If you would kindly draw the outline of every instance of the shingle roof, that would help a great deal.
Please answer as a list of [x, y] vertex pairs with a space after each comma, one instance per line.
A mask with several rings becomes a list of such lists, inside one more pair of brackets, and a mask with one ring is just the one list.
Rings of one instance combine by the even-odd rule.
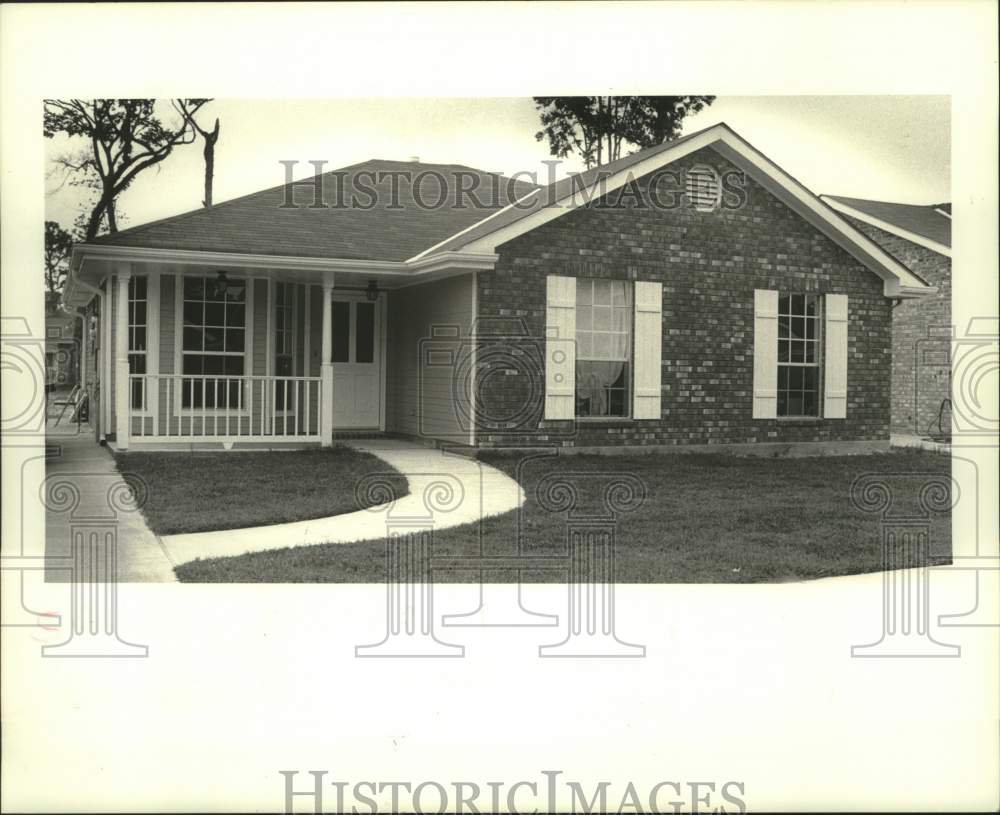
[[[464, 166], [373, 159], [318, 176], [323, 185], [322, 199], [330, 208], [310, 208], [315, 188], [299, 183], [291, 189], [297, 208], [284, 208], [286, 184], [245, 196], [94, 239], [90, 244], [304, 257], [402, 261], [470, 226], [538, 187], [533, 184]], [[357, 206], [336, 206], [351, 200], [353, 194]], [[442, 197], [442, 178], [445, 189], [443, 206], [434, 206]], [[476, 192], [461, 194], [462, 185]]]
[[951, 248], [951, 219], [934, 210], [943, 209], [950, 213], [950, 203], [929, 205], [913, 205], [829, 195], [825, 195], [822, 199], [836, 201], [871, 217], [906, 231]]

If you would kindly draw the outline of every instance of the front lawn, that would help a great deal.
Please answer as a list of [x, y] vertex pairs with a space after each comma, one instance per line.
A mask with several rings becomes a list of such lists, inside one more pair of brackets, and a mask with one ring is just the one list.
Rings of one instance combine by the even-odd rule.
[[[576, 456], [530, 460], [519, 474], [517, 454], [494, 454], [483, 460], [521, 480], [528, 498], [523, 511], [521, 550], [525, 555], [565, 556], [566, 516], [540, 506], [534, 488], [548, 473], [600, 476], [631, 473], [643, 482], [648, 494], [642, 508], [620, 517], [616, 554], [617, 580], [626, 583], [702, 582], [752, 582], [815, 578], [881, 570], [879, 516], [862, 512], [850, 503], [850, 486], [857, 476], [869, 473], [884, 473], [894, 492], [894, 512], [913, 511], [923, 480], [900, 474], [950, 474], [949, 457], [914, 449], [878, 455], [787, 459], [739, 458], [723, 455]], [[175, 569], [180, 580], [187, 582], [382, 582], [385, 578], [385, 544], [379, 540], [364, 543], [319, 545], [192, 562]], [[486, 552], [509, 555], [517, 552], [517, 513], [513, 512], [472, 525], [439, 531], [434, 536], [435, 582], [473, 582], [479, 578], [475, 572], [455, 570], [449, 560], [480, 552], [480, 531]], [[931, 520], [931, 553], [936, 563], [951, 562], [950, 513], [945, 513]], [[522, 573], [524, 582], [563, 582], [566, 572], [537, 570]], [[602, 511], [602, 501], [596, 491], [581, 491], [578, 512]], [[490, 573], [491, 581], [516, 580], [516, 573]]]
[[221, 530], [313, 519], [345, 513], [364, 508], [355, 497], [354, 484], [369, 473], [387, 474], [394, 483], [395, 496], [400, 497], [408, 492], [406, 480], [385, 462], [372, 455], [344, 447], [291, 451], [243, 451], [198, 453], [134, 452], [116, 455], [118, 471], [137, 474], [148, 485], [148, 498], [143, 510], [147, 522], [156, 535], [163, 535]]

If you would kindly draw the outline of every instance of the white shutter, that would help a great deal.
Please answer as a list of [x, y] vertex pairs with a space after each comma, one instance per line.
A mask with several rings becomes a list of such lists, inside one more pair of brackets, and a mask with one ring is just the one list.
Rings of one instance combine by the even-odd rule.
[[547, 278], [546, 295], [545, 388], [545, 401], [544, 418], [556, 420], [575, 418], [575, 386], [576, 278], [552, 275]]
[[658, 282], [637, 281], [634, 286], [634, 374], [633, 415], [634, 419], [661, 419], [661, 368], [663, 336], [662, 331], [662, 284]]
[[825, 342], [824, 409], [823, 418], [836, 419], [846, 418], [847, 398], [848, 323], [848, 295], [829, 294], [824, 297], [825, 325]]
[[752, 417], [756, 419], [776, 419], [777, 395], [778, 300], [779, 296], [778, 290], [758, 290], [754, 291], [754, 344], [753, 407]]

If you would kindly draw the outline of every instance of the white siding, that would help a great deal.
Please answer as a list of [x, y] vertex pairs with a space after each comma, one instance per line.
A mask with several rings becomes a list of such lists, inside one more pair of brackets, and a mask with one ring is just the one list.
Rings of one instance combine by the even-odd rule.
[[470, 442], [468, 405], [456, 397], [456, 375], [467, 380], [468, 365], [462, 365], [472, 350], [473, 294], [474, 276], [470, 274], [388, 292], [386, 428], [390, 431], [462, 444]]

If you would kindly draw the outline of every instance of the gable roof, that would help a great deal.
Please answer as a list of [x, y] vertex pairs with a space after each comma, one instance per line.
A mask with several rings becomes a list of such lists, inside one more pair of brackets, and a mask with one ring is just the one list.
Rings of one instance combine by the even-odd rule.
[[821, 199], [838, 211], [944, 255], [951, 256], [951, 203], [927, 205], [914, 205], [838, 196], [822, 195]]
[[[298, 208], [283, 208], [286, 185], [123, 231], [74, 247], [69, 283], [74, 285], [87, 258], [177, 259], [195, 263], [228, 261], [245, 266], [310, 270], [326, 273], [343, 270], [401, 278], [453, 273], [460, 268], [492, 268], [498, 246], [590, 201], [597, 183], [602, 196], [703, 148], [711, 148], [735, 165], [883, 280], [886, 297], [915, 297], [937, 291], [722, 122], [673, 141], [645, 149], [589, 171], [543, 187], [459, 165], [442, 165], [372, 160], [298, 182], [292, 191]], [[425, 206], [441, 197], [440, 177], [461, 174], [491, 190], [488, 200], [463, 198], [459, 183], [446, 186], [443, 206]], [[342, 190], [353, 190], [364, 179], [379, 205], [342, 206]], [[322, 199], [336, 207], [312, 208], [314, 180], [335, 188]], [[398, 178], [397, 200], [392, 198], [392, 178]], [[405, 173], [422, 182], [413, 190]]]
[[[94, 245], [210, 252], [370, 260], [402, 261], [474, 223], [534, 189], [537, 185], [464, 166], [373, 159], [296, 182], [291, 191], [296, 208], [282, 206], [286, 199], [286, 184], [199, 209], [102, 236], [89, 242]], [[465, 177], [467, 186], [477, 185], [475, 195], [460, 195], [458, 178]], [[320, 200], [329, 206], [313, 209], [316, 183], [323, 185]], [[434, 206], [442, 197], [440, 178], [446, 180], [443, 206]], [[353, 195], [360, 206], [339, 206]], [[378, 205], [369, 206], [375, 194]]]

